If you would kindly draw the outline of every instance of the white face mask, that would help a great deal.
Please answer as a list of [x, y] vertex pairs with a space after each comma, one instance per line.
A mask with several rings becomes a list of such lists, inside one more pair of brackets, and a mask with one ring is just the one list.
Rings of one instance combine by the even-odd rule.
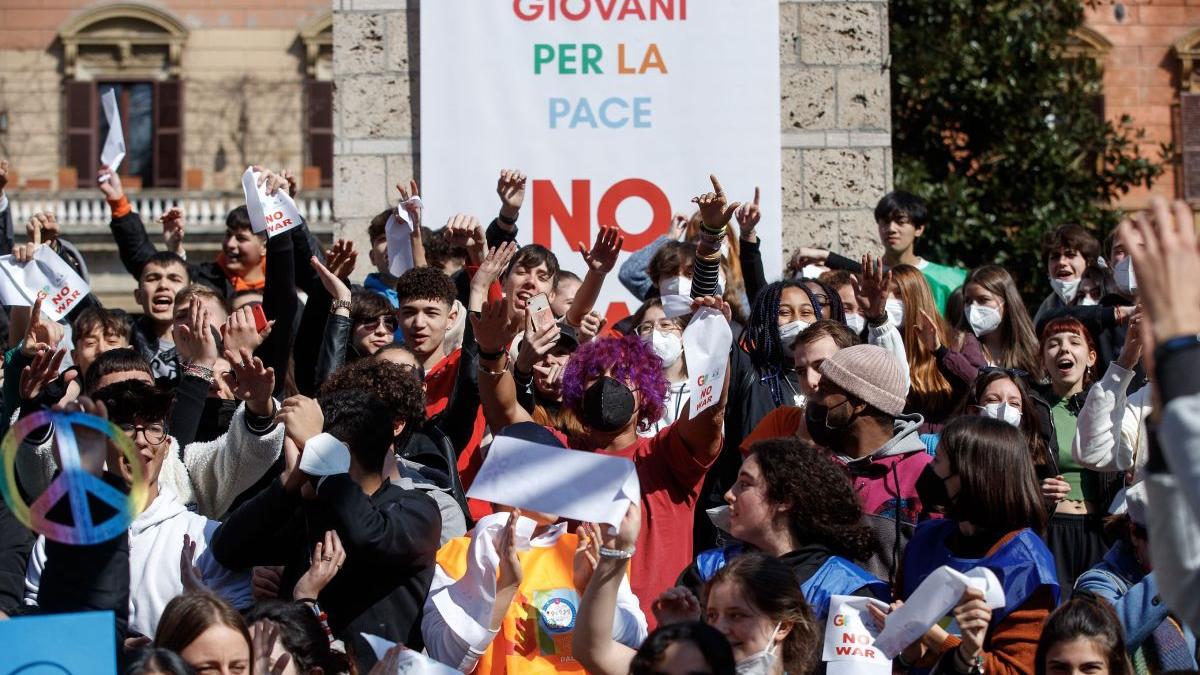
[[1055, 293], [1064, 304], [1069, 305], [1075, 299], [1081, 279], [1065, 280], [1051, 278], [1050, 283]]
[[679, 359], [682, 353], [682, 342], [680, 337], [672, 333], [664, 333], [655, 329], [647, 341], [651, 344], [656, 354], [662, 359], [664, 368], [672, 367]]
[[793, 346], [795, 338], [805, 329], [812, 324], [798, 320], [779, 326], [779, 332], [783, 351], [790, 360], [794, 353]]
[[775, 639], [782, 623], [777, 623], [769, 637], [767, 647], [761, 651], [736, 663], [735, 668], [737, 675], [769, 675], [772, 671], [776, 657], [777, 644]]
[[995, 402], [986, 404], [981, 407], [981, 415], [1006, 422], [1015, 427], [1019, 427], [1022, 415], [1021, 410], [1004, 402]]
[[1115, 265], [1113, 269], [1114, 279], [1116, 286], [1121, 293], [1128, 296], [1132, 296], [1136, 294], [1137, 290], [1137, 285], [1135, 272], [1132, 266], [1131, 257], [1126, 256], [1123, 260]]
[[972, 303], [967, 307], [966, 318], [974, 333], [978, 337], [982, 337], [993, 332], [999, 327], [1002, 320], [1002, 313], [997, 309], [989, 306]]
[[905, 307], [903, 301], [898, 299], [893, 298], [887, 300], [885, 306], [886, 312], [892, 325], [898, 329], [902, 327], [905, 314]]
[[677, 276], [662, 281], [659, 290], [661, 296], [675, 295], [690, 296], [691, 284], [691, 277]]
[[851, 330], [857, 334], [861, 333], [865, 326], [865, 319], [862, 315], [854, 313], [856, 314], [846, 314], [845, 319], [845, 323]]
[[1094, 298], [1090, 295], [1084, 295], [1080, 300], [1078, 304], [1082, 306], [1094, 306], [1099, 304], [1098, 300]]

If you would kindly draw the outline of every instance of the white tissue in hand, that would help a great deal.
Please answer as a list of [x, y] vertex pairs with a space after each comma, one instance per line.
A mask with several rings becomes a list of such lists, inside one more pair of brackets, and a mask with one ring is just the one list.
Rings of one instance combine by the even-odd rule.
[[333, 436], [327, 433], [321, 433], [306, 442], [301, 458], [299, 467], [302, 472], [311, 476], [327, 476], [345, 473], [349, 472], [350, 462], [350, 454], [346, 445]]

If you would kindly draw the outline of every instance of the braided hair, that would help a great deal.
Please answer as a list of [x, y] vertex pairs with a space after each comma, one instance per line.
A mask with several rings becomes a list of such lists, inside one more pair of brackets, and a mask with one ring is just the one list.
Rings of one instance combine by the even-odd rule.
[[[811, 294], [813, 305], [819, 317], [845, 324], [845, 311], [843, 302], [837, 290], [827, 283], [815, 278], [803, 278], [802, 283], [816, 285], [822, 294], [828, 299], [828, 303], [818, 303], [817, 298]], [[828, 312], [823, 311], [828, 308]]]
[[783, 405], [787, 399], [788, 394], [783, 387], [782, 379], [786, 376], [784, 366], [786, 356], [779, 332], [778, 318], [782, 293], [785, 288], [799, 288], [806, 294], [815, 308], [817, 304], [812, 292], [803, 282], [796, 280], [781, 280], [767, 285], [757, 293], [751, 305], [750, 316], [741, 333], [740, 339], [762, 381], [766, 383], [775, 406]]

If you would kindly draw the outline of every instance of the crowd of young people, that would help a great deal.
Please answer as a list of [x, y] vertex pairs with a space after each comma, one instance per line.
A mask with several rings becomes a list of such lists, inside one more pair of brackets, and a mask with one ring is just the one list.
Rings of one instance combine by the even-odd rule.
[[[463, 673], [823, 673], [822, 644], [834, 595], [874, 597], [870, 619], [879, 626], [938, 568], [991, 570], [1004, 592], [1001, 606], [968, 587], [949, 614], [895, 657], [895, 671], [958, 673], [1196, 673], [1200, 599], [1200, 254], [1190, 209], [1158, 202], [1104, 237], [1073, 223], [1048, 233], [1036, 269], [1053, 290], [1031, 316], [1019, 291], [1028, 271], [987, 264], [968, 271], [926, 260], [916, 250], [931, 226], [923, 201], [902, 191], [884, 195], [875, 211], [882, 254], [853, 260], [828, 250], [799, 248], [781, 279], [766, 279], [758, 237], [760, 196], [734, 204], [716, 179], [665, 235], [627, 257], [616, 276], [643, 304], [629, 317], [610, 326], [595, 306], [625, 244], [618, 228], [602, 227], [591, 245], [579, 244], [585, 275], [563, 271], [554, 251], [517, 242], [527, 177], [516, 169], [500, 172], [498, 213], [488, 225], [462, 213], [435, 230], [424, 223], [416, 182], [399, 186], [398, 203], [371, 220], [366, 281], [352, 284], [361, 253], [345, 239], [324, 247], [302, 226], [269, 238], [254, 231], [245, 205], [229, 211], [221, 253], [212, 262], [189, 259], [184, 216], [174, 208], [160, 219], [165, 246], [160, 249], [114, 173], [100, 166], [97, 183], [112, 211], [111, 228], [141, 311], [127, 314], [88, 296], [58, 322], [34, 305], [6, 307], [2, 428], [46, 410], [81, 412], [110, 419], [133, 447], [75, 430], [81, 465], [115, 494], [145, 493], [146, 505], [122, 536], [72, 546], [40, 535], [0, 503], [0, 617], [108, 609], [115, 617], [119, 659], [126, 673], [393, 673], [407, 648]], [[497, 438], [632, 460], [641, 490], [617, 528], [467, 498]], [[719, 400], [694, 415], [684, 331], [701, 308], [720, 312], [734, 334]], [[10, 499], [34, 504], [63, 477], [65, 430], [31, 419], [13, 458]], [[26, 222], [26, 243], [0, 242], [19, 264], [46, 248], [86, 276], [86, 262], [50, 212]], [[411, 222], [412, 269], [392, 275], [387, 222], [398, 211]], [[262, 169], [259, 180], [268, 192], [297, 190], [290, 174]], [[51, 503], [43, 517], [76, 528], [76, 512]], [[0, 220], [13, 214], [0, 162]], [[398, 646], [377, 653], [377, 637]]]

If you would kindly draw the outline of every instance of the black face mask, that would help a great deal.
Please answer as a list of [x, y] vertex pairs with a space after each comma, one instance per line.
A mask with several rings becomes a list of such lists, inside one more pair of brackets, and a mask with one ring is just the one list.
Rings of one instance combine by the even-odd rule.
[[824, 405], [816, 403], [810, 400], [806, 404], [805, 412], [807, 429], [811, 438], [816, 444], [833, 451], [839, 451], [843, 446], [843, 440], [848, 424], [835, 427], [830, 425], [829, 420], [830, 409]]
[[214, 397], [205, 398], [204, 405], [201, 414], [196, 436], [197, 441], [210, 441], [217, 438], [228, 430], [234, 413], [240, 402], [236, 400], [227, 400]]
[[915, 484], [917, 495], [922, 504], [922, 508], [927, 511], [937, 511], [951, 517], [952, 505], [952, 500], [948, 494], [944, 479], [935, 472], [931, 463], [924, 467]]
[[603, 432], [617, 431], [627, 424], [634, 413], [635, 401], [632, 391], [623, 383], [611, 377], [602, 376], [585, 390], [582, 402], [582, 420], [589, 428]]

